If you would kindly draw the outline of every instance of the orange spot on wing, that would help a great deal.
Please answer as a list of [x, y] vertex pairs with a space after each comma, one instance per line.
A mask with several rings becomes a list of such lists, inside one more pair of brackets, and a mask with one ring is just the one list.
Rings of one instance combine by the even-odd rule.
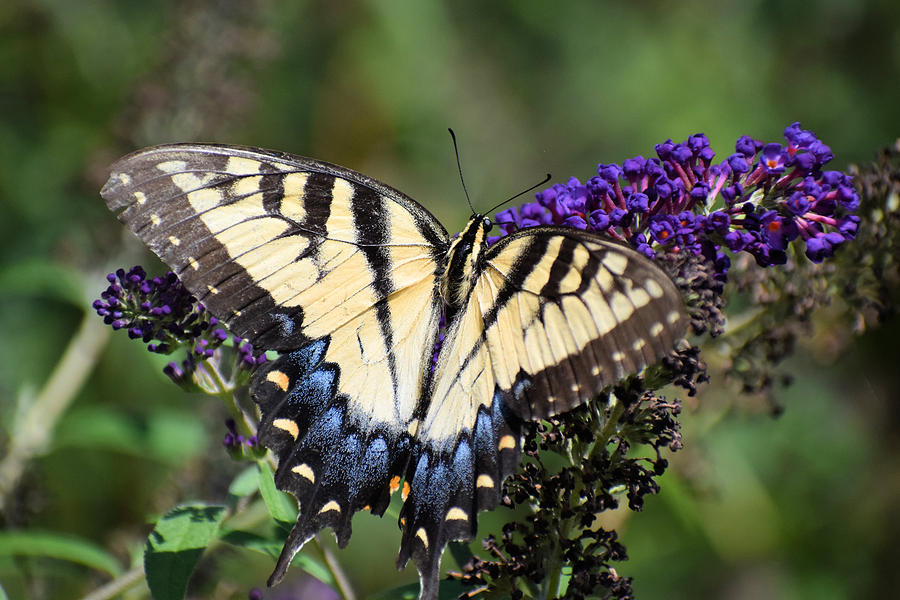
[[266, 380], [273, 383], [280, 389], [284, 392], [286, 392], [288, 388], [290, 381], [289, 377], [285, 373], [281, 371], [274, 370], [269, 372], [266, 376]]

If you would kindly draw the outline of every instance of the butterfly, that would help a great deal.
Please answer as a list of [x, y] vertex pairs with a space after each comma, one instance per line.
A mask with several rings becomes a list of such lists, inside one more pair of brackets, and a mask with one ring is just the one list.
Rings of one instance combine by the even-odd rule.
[[636, 251], [593, 232], [549, 225], [523, 229], [488, 244], [493, 221], [476, 213], [454, 239], [428, 210], [402, 193], [368, 176], [322, 161], [252, 147], [178, 144], [143, 149], [116, 161], [101, 194], [112, 212], [171, 268], [207, 310], [256, 347], [282, 353], [254, 373], [250, 391], [261, 412], [258, 439], [277, 455], [276, 486], [296, 496], [300, 510], [268, 585], [279, 583], [302, 545], [324, 527], [332, 527], [340, 547], [349, 542], [352, 515], [363, 509], [382, 516], [394, 491], [402, 486], [400, 569], [413, 557], [420, 575], [421, 599], [437, 599], [440, 559], [447, 542], [474, 538], [477, 513], [497, 506], [503, 479], [518, 467], [521, 423], [557, 415], [590, 400], [608, 385], [661, 359], [684, 333], [688, 322], [676, 286], [661, 269]]

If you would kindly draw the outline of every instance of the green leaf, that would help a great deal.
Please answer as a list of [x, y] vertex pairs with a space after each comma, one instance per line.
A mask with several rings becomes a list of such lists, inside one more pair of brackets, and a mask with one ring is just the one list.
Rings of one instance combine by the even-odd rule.
[[145, 423], [99, 406], [74, 407], [62, 419], [53, 441], [55, 450], [67, 449], [74, 447], [104, 449], [156, 460], [168, 464], [180, 464], [199, 454], [206, 446], [207, 435], [202, 426], [185, 411], [169, 410], [159, 410], [148, 416]]
[[448, 545], [448, 549], [459, 568], [463, 568], [474, 556], [468, 544], [455, 541], [451, 541]]
[[[282, 553], [283, 541], [268, 538], [249, 532], [234, 530], [226, 533], [220, 537], [222, 541], [269, 555], [273, 558], [277, 558]], [[300, 568], [329, 586], [336, 587], [333, 575], [323, 563], [304, 553], [298, 553], [292, 561], [292, 565]]]
[[148, 446], [154, 457], [167, 463], [180, 465], [190, 458], [200, 455], [207, 446], [207, 431], [197, 419], [189, 417], [187, 412], [172, 410], [158, 410], [148, 417], [147, 426], [147, 440]]
[[[420, 588], [419, 583], [413, 583], [384, 591], [370, 597], [370, 600], [417, 600]], [[440, 582], [438, 600], [456, 600], [460, 595], [469, 590], [461, 582], [454, 580], [444, 580]]]
[[198, 504], [177, 506], [159, 520], [150, 535], [145, 548], [144, 563], [148, 585], [154, 600], [179, 600], [184, 598], [190, 577], [203, 552], [215, 535], [217, 529], [225, 514], [225, 506]]
[[72, 562], [105, 572], [114, 577], [118, 576], [122, 570], [117, 560], [101, 548], [91, 542], [50, 532], [24, 531], [20, 532], [0, 532], [0, 555], [18, 555], [48, 557]]
[[228, 491], [232, 496], [241, 497], [248, 496], [258, 490], [259, 486], [259, 479], [257, 469], [250, 465], [235, 477], [229, 486]]
[[38, 296], [50, 298], [67, 303], [80, 308], [84, 308], [85, 300], [83, 282], [76, 271], [61, 266], [51, 261], [39, 258], [28, 260], [18, 261], [0, 268], [0, 288], [7, 293], [19, 294], [25, 296]]
[[259, 552], [267, 555], [273, 558], [277, 558], [281, 551], [283, 544], [280, 540], [276, 540], [255, 533], [238, 530], [231, 530], [220, 535], [219, 539], [227, 543]]
[[297, 517], [296, 505], [289, 495], [278, 490], [275, 485], [273, 472], [266, 461], [257, 462], [259, 469], [259, 488], [264, 501], [272, 517], [281, 527], [289, 530], [296, 523]]

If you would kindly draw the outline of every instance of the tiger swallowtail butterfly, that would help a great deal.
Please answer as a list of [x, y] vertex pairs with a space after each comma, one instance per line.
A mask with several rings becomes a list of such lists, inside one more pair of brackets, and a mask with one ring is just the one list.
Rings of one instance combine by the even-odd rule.
[[404, 487], [398, 568], [413, 558], [420, 574], [422, 599], [437, 599], [440, 558], [449, 540], [472, 540], [478, 512], [497, 506], [502, 482], [519, 464], [521, 422], [554, 416], [586, 402], [610, 384], [661, 359], [684, 333], [688, 322], [676, 287], [660, 268], [634, 250], [589, 231], [553, 226], [526, 227], [488, 245], [489, 218], [475, 214], [457, 237], [451, 238], [432, 214], [411, 198], [365, 175], [317, 160], [249, 147], [187, 144], [145, 148], [116, 162], [101, 195], [120, 220], [172, 268], [189, 291], [235, 333], [259, 348], [282, 353], [254, 373], [250, 391], [261, 412], [258, 439], [277, 455], [276, 485], [299, 500], [299, 519], [287, 539], [269, 584], [279, 583], [301, 546], [325, 526], [333, 528], [340, 547], [349, 542], [352, 515], [363, 509], [382, 515], [395, 488]]

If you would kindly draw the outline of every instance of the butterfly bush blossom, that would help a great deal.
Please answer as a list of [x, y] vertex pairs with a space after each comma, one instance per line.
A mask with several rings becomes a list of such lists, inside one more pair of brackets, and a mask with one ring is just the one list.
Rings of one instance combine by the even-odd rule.
[[[211, 394], [230, 393], [239, 385], [246, 384], [252, 371], [266, 360], [265, 353], [254, 350], [251, 344], [235, 336], [230, 336], [222, 323], [208, 312], [184, 286], [171, 270], [163, 276], [149, 277], [141, 266], [135, 266], [128, 270], [120, 269], [107, 275], [108, 287], [92, 305], [96, 312], [115, 330], [126, 330], [130, 338], [143, 340], [150, 352], [167, 355], [182, 348], [186, 349], [186, 357], [180, 362], [170, 361], [162, 370], [172, 381], [186, 389], [203, 391]], [[257, 447], [257, 438], [246, 427], [243, 434], [237, 430], [235, 418], [226, 422], [228, 430], [223, 443], [230, 452], [240, 457], [242, 445], [252, 449]], [[223, 346], [229, 337], [233, 338], [231, 346]]]
[[[229, 337], [228, 332], [183, 285], [171, 270], [163, 276], [149, 278], [142, 266], [135, 266], [128, 270], [120, 269], [107, 275], [108, 287], [92, 305], [98, 314], [115, 330], [126, 329], [130, 338], [143, 340], [150, 352], [169, 355], [183, 345], [189, 349], [187, 356], [181, 363], [170, 362], [163, 370], [175, 383], [185, 384], [199, 363], [213, 357], [216, 351]], [[238, 354], [238, 365], [250, 371], [267, 360], [264, 353], [255, 352], [252, 345], [234, 336], [233, 342]]]
[[601, 232], [612, 238], [627, 243], [651, 259], [661, 252], [687, 252], [705, 257], [715, 265], [716, 276], [724, 283], [731, 263], [728, 253], [748, 252], [762, 268], [786, 263], [789, 244], [797, 240], [804, 245], [806, 257], [817, 263], [832, 255], [842, 244], [855, 238], [860, 218], [853, 214], [860, 204], [850, 176], [838, 171], [822, 169], [833, 157], [832, 151], [813, 134], [795, 122], [784, 130], [786, 144], [762, 142], [743, 135], [735, 144], [735, 152], [719, 163], [712, 162], [715, 156], [705, 135], [698, 133], [677, 144], [670, 139], [655, 146], [657, 158], [634, 157], [617, 164], [598, 164], [597, 174], [584, 182], [574, 177], [537, 193], [535, 202], [498, 212], [495, 219], [504, 235], [525, 227], [554, 224]]

